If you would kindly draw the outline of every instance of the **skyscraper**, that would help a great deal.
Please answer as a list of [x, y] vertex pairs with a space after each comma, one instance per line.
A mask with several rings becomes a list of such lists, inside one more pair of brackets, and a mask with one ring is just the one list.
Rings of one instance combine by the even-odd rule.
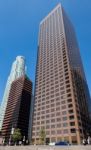
[[11, 136], [12, 128], [19, 128], [21, 131], [22, 136], [26, 138], [28, 138], [28, 131], [29, 121], [30, 111], [32, 95], [32, 83], [28, 77], [24, 75], [25, 76], [20, 77], [12, 82], [10, 91], [7, 104], [6, 110], [3, 122], [2, 131], [3, 138], [4, 136], [6, 140], [9, 140], [10, 136]]
[[33, 120], [32, 135], [32, 142], [37, 143], [39, 142], [41, 128], [44, 128], [46, 135], [46, 142], [56, 142], [61, 140], [65, 140], [71, 143], [81, 143], [81, 140], [89, 134], [89, 112], [88, 103], [90, 107], [91, 106], [90, 102], [90, 98], [87, 84], [80, 55], [78, 46], [73, 26], [61, 5], [62, 4], [58, 4], [48, 15], [48, 16], [43, 19], [40, 24], [39, 36], [38, 51], [38, 55], [36, 73], [35, 96], [35, 100]]
[[2, 126], [5, 112], [7, 104], [9, 94], [12, 82], [19, 77], [20, 77], [25, 74], [25, 58], [22, 56], [17, 56], [15, 61], [13, 63], [10, 74], [7, 81], [6, 86], [3, 97], [0, 109], [0, 131], [2, 128]]

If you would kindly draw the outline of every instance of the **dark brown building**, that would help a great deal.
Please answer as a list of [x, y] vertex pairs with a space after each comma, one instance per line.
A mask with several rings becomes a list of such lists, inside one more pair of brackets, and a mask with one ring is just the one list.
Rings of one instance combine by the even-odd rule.
[[89, 133], [89, 110], [88, 106], [91, 106], [90, 98], [87, 83], [85, 76], [83, 67], [78, 46], [74, 29], [72, 24], [61, 5], [59, 3], [48, 15], [48, 16], [43, 19], [40, 24], [38, 50], [38, 57], [36, 74], [35, 97], [34, 111], [32, 133], [32, 140], [35, 144], [39, 142], [41, 128], [44, 128], [46, 135], [46, 140], [50, 142], [56, 142], [61, 140], [65, 140], [71, 143], [81, 143], [83, 138], [86, 138]]
[[27, 76], [23, 76], [19, 78], [13, 82], [11, 88], [8, 101], [6, 110], [3, 124], [2, 131], [3, 137], [6, 137], [4, 138], [9, 139], [11, 134], [12, 128], [17, 128], [21, 129], [22, 136], [26, 136], [24, 137], [28, 138], [28, 133], [29, 119], [30, 109], [32, 94], [32, 83]]

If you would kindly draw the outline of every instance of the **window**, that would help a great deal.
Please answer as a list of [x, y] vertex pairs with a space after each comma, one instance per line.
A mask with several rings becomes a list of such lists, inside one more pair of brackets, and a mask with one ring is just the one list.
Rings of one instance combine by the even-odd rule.
[[62, 133], [61, 130], [57, 130], [57, 134], [61, 134]]
[[60, 106], [60, 102], [58, 102], [57, 101], [56, 106]]
[[52, 104], [51, 103], [51, 107], [54, 107], [56, 105]]
[[50, 116], [51, 115], [46, 115], [46, 118], [49, 118]]
[[61, 120], [61, 118], [57, 118], [57, 122], [60, 122]]
[[49, 129], [51, 127], [48, 125], [47, 124], [46, 129]]
[[55, 128], [55, 125], [51, 125], [51, 128]]
[[35, 136], [35, 132], [34, 131], [32, 135]]
[[75, 122], [70, 122], [70, 126], [75, 126]]
[[66, 105], [65, 105], [61, 107], [63, 108], [61, 109], [66, 109]]
[[65, 94], [65, 91], [63, 91], [62, 90], [61, 95]]
[[65, 104], [67, 102], [63, 101], [62, 100], [61, 104]]
[[51, 139], [51, 142], [55, 142], [56, 140], [53, 136]]
[[51, 122], [55, 122], [55, 119], [52, 119]]
[[37, 127], [37, 130], [40, 130], [40, 127]]
[[60, 111], [60, 107], [56, 107], [57, 112], [59, 109]]
[[61, 126], [61, 124], [57, 124], [57, 127], [60, 128]]
[[67, 77], [65, 77], [66, 80], [70, 78], [69, 77], [68, 75]]
[[55, 130], [53, 130], [52, 129], [51, 134], [55, 134]]
[[46, 110], [46, 113], [49, 113], [49, 110]]
[[56, 114], [51, 114], [51, 117], [54, 117], [55, 115]]
[[60, 112], [58, 112], [57, 111], [56, 116], [60, 116]]
[[68, 93], [72, 90], [68, 89], [67, 92]]
[[67, 120], [67, 117], [63, 117], [62, 119], [63, 121]]
[[51, 108], [51, 112], [54, 112], [55, 111], [54, 107], [52, 110]]
[[64, 132], [62, 133], [67, 134], [68, 132], [68, 130], [66, 129], [62, 131]]
[[68, 123], [63, 123], [63, 127], [67, 127], [68, 125]]
[[66, 84], [66, 88], [70, 87], [69, 83], [67, 86]]
[[50, 133], [50, 131], [46, 131], [46, 135], [49, 135]]
[[67, 113], [68, 112], [64, 111], [63, 110], [62, 115], [66, 115]]
[[73, 114], [73, 110], [69, 110], [70, 115], [72, 112]]
[[41, 124], [44, 124], [45, 122], [46, 121], [41, 121]]
[[71, 97], [71, 94], [67, 94], [68, 97]]
[[72, 128], [71, 131], [71, 133], [76, 133], [76, 129], [74, 128]]
[[37, 122], [37, 125], [40, 125], [40, 122]]
[[69, 117], [70, 120], [74, 119], [74, 115], [70, 116]]
[[68, 103], [73, 101], [72, 100], [72, 99], [68, 99]]
[[[41, 116], [41, 119], [45, 119], [45, 116]], [[39, 119], [38, 118], [38, 120], [39, 120]]]
[[69, 109], [70, 108], [74, 106], [71, 104], [68, 105]]

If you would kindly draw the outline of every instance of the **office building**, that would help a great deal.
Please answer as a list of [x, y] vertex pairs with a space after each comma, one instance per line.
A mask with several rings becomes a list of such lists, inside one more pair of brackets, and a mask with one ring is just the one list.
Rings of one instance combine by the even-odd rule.
[[23, 76], [19, 78], [12, 82], [11, 88], [9, 96], [6, 110], [3, 123], [2, 130], [2, 134], [3, 136], [6, 140], [7, 142], [10, 138], [12, 133], [12, 128], [15, 129], [15, 128], [19, 128], [21, 132], [23, 138], [24, 136], [26, 140], [27, 138], [28, 140], [28, 131], [29, 123], [30, 109], [31, 105], [32, 91], [32, 83], [27, 76]]
[[0, 110], [0, 131], [2, 128], [2, 126], [5, 113], [8, 99], [9, 94], [12, 82], [19, 77], [20, 77], [25, 74], [25, 58], [22, 56], [17, 56], [15, 61], [13, 63], [10, 74], [7, 81], [4, 93], [1, 105]]
[[38, 144], [40, 137], [40, 130], [44, 128], [46, 135], [46, 142], [56, 142], [61, 140], [65, 140], [71, 143], [76, 143], [80, 144], [83, 138], [87, 137], [89, 133], [89, 110], [91, 107], [88, 108], [88, 105], [91, 106], [89, 93], [87, 84], [80, 55], [79, 49], [76, 38], [75, 32], [72, 24], [61, 5], [62, 4], [58, 4], [48, 15], [48, 16], [43, 19], [40, 24], [39, 34], [38, 53], [37, 65], [36, 72], [35, 95], [34, 113], [33, 117], [32, 136], [32, 142]]

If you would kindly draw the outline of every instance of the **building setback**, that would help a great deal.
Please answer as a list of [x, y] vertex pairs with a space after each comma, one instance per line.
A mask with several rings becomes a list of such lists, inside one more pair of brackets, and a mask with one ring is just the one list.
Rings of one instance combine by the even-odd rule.
[[38, 55], [36, 73], [35, 96], [34, 113], [33, 117], [32, 136], [32, 143], [39, 143], [40, 133], [41, 128], [44, 128], [46, 135], [46, 142], [54, 142], [62, 140], [70, 141], [68, 142], [73, 143], [81, 143], [82, 139], [89, 134], [89, 112], [88, 103], [90, 107], [91, 106], [90, 102], [90, 98], [87, 84], [80, 55], [78, 46], [73, 26], [61, 5], [62, 4], [58, 4], [49, 15], [42, 20], [40, 24], [39, 40], [38, 49]]
[[32, 94], [32, 83], [27, 76], [23, 76], [14, 81], [13, 82], [11, 86], [11, 88], [9, 96], [6, 110], [3, 124], [2, 129], [2, 134], [4, 138], [5, 136], [6, 140], [9, 139], [11, 134], [12, 128], [19, 128], [21, 130], [22, 136], [26, 136], [24, 137], [28, 138], [28, 133], [29, 119], [31, 102]]

